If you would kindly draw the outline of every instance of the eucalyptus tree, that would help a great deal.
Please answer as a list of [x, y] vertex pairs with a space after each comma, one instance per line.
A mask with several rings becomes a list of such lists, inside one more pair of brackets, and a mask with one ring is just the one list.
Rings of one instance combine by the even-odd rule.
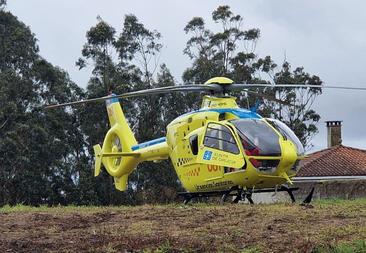
[[[190, 35], [183, 52], [192, 60], [192, 65], [183, 72], [183, 80], [187, 83], [202, 83], [214, 76], [226, 76], [238, 83], [265, 83], [282, 84], [286, 83], [321, 84], [320, 78], [305, 72], [303, 68], [297, 68], [291, 72], [290, 64], [285, 62], [279, 67], [270, 56], [260, 57], [256, 54], [256, 46], [261, 34], [258, 28], [245, 29], [242, 16], [232, 12], [229, 6], [225, 5], [219, 7], [212, 12], [212, 20], [219, 28], [215, 30], [211, 30], [206, 27], [205, 20], [201, 17], [193, 17], [184, 28], [185, 33]], [[284, 121], [296, 132], [305, 146], [310, 147], [312, 138], [317, 131], [316, 123], [319, 121], [320, 117], [311, 107], [316, 97], [321, 93], [321, 89], [282, 89], [277, 92], [267, 88], [267, 90], [257, 90], [284, 100], [293, 105], [285, 106], [266, 101], [261, 104], [259, 111], [265, 116], [270, 116]], [[243, 92], [237, 94], [241, 106], [250, 108], [256, 105], [259, 99]], [[195, 108], [199, 108], [199, 95], [188, 95], [187, 100]]]
[[0, 10], [3, 10], [5, 8], [7, 1], [5, 0], [0, 0]]
[[79, 120], [73, 110], [65, 110], [50, 112], [43, 110], [42, 106], [48, 103], [64, 102], [81, 98], [83, 94], [80, 88], [71, 81], [66, 72], [52, 65], [40, 56], [35, 36], [28, 27], [9, 12], [0, 10], [0, 147], [0, 204], [11, 204], [22, 203], [36, 205], [43, 203], [51, 204], [58, 203], [69, 203], [75, 201], [75, 171], [83, 149], [80, 143], [81, 133], [73, 123]]
[[[161, 36], [159, 32], [147, 28], [133, 15], [126, 15], [123, 20], [121, 32], [117, 35], [114, 28], [100, 18], [95, 26], [91, 27], [87, 33], [87, 41], [82, 50], [82, 57], [77, 62], [77, 66], [83, 68], [90, 64], [92, 65], [92, 74], [87, 87], [87, 93], [88, 97], [102, 96], [111, 90], [115, 93], [121, 93], [133, 90], [145, 89], [163, 86], [174, 84], [174, 80], [166, 66], [162, 65], [161, 70], [157, 73], [159, 69], [159, 57], [162, 46], [160, 40]], [[138, 169], [130, 178], [130, 186], [126, 194], [116, 192], [109, 177], [95, 180], [87, 185], [93, 185], [91, 192], [97, 192], [100, 200], [106, 195], [105, 203], [140, 203], [153, 200], [160, 196], [160, 201], [164, 195], [159, 194], [165, 186], [170, 187], [171, 181], [167, 177], [175, 177], [170, 173], [161, 173], [162, 169], [166, 172], [169, 167], [168, 163], [156, 164], [141, 164]], [[121, 100], [122, 106], [139, 142], [145, 141], [165, 135], [165, 123], [170, 115], [167, 111], [172, 98], [170, 95], [162, 96], [142, 97], [129, 100]], [[92, 152], [92, 145], [103, 141], [103, 137], [108, 130], [107, 116], [103, 105], [93, 105], [85, 105], [84, 113], [85, 122], [83, 128], [87, 139], [90, 152]], [[176, 179], [171, 182], [176, 184]], [[92, 163], [90, 158], [90, 168]]]

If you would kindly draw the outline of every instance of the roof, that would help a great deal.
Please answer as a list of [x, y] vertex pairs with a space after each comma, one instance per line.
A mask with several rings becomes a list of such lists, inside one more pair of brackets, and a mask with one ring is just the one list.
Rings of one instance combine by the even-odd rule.
[[366, 150], [359, 149], [345, 146], [341, 145], [337, 145], [330, 148], [315, 152], [311, 154], [300, 163], [300, 169], [297, 175], [299, 177], [329, 176], [366, 176]]

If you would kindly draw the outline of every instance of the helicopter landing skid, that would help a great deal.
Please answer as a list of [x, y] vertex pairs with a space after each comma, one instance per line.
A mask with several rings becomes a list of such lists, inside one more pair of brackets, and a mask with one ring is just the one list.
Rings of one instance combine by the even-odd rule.
[[234, 186], [236, 187], [232, 187], [230, 190], [226, 191], [222, 191], [202, 192], [193, 193], [187, 192], [178, 192], [178, 196], [182, 196], [184, 199], [184, 204], [188, 204], [192, 199], [198, 198], [202, 198], [213, 197], [222, 196], [221, 199], [220, 203], [224, 203], [228, 196], [237, 196], [237, 193], [232, 193], [232, 191], [238, 191], [238, 187]]
[[255, 203], [254, 202], [252, 198], [252, 193], [254, 193], [250, 190], [247, 190], [239, 189], [237, 194], [235, 198], [232, 202], [233, 203], [237, 203], [242, 200], [245, 201], [245, 199], [247, 199], [251, 205]]
[[[197, 198], [205, 198], [210, 197], [221, 196], [220, 204], [224, 204], [228, 197], [231, 196], [235, 197], [231, 203], [237, 203], [240, 201], [247, 199], [250, 204], [254, 204], [252, 197], [252, 193], [259, 193], [282, 192], [284, 191], [288, 193], [291, 199], [292, 203], [296, 202], [293, 192], [299, 189], [298, 187], [291, 188], [285, 185], [281, 185], [278, 189], [272, 188], [257, 189], [245, 190], [236, 186], [232, 187], [230, 190], [224, 191], [201, 192], [197, 193], [183, 192], [179, 192], [177, 196], [182, 196], [184, 199], [184, 204], [188, 204], [192, 199]], [[305, 199], [310, 203], [312, 197], [312, 193]]]

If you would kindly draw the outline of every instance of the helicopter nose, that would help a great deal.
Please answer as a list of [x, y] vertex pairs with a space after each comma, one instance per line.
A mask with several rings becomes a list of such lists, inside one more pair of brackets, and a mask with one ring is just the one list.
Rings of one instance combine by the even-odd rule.
[[287, 140], [285, 141], [281, 141], [280, 145], [281, 145], [282, 154], [282, 158], [277, 170], [277, 173], [275, 173], [280, 175], [284, 173], [288, 174], [298, 159], [296, 147], [295, 146], [291, 141]]

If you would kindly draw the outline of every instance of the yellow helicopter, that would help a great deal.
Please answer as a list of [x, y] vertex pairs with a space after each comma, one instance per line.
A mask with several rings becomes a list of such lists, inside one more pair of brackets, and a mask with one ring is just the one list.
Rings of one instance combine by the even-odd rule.
[[[293, 191], [297, 189], [286, 186], [292, 184], [292, 179], [296, 174], [300, 160], [304, 158], [304, 149], [300, 141], [291, 129], [279, 120], [264, 118], [252, 111], [241, 108], [237, 105], [235, 97], [227, 95], [231, 91], [242, 90], [258, 96], [266, 96], [249, 90], [251, 88], [330, 88], [353, 89], [349, 87], [314, 85], [235, 84], [231, 79], [223, 77], [215, 77], [200, 85], [190, 85], [174, 86], [131, 92], [119, 95], [114, 95], [62, 104], [46, 106], [52, 108], [89, 102], [105, 101], [110, 124], [110, 128], [106, 135], [102, 147], [98, 144], [94, 146], [95, 158], [95, 176], [99, 176], [102, 165], [113, 178], [116, 189], [123, 191], [127, 189], [128, 177], [137, 167], [140, 162], [151, 161], [156, 162], [167, 159], [171, 160], [178, 177], [187, 192], [180, 193], [185, 199], [185, 203], [196, 197], [220, 195], [223, 202], [229, 196], [234, 196], [233, 202], [246, 199], [253, 204], [252, 193], [265, 192], [286, 191], [295, 203]], [[165, 93], [176, 92], [205, 91], [211, 94], [204, 96], [200, 110], [187, 113], [176, 118], [167, 126], [166, 137], [161, 138], [142, 143], [138, 143], [124, 115], [119, 99], [123, 98]], [[308, 197], [307, 202], [311, 201], [313, 189]], [[269, 98], [280, 103], [284, 102], [273, 98]]]

